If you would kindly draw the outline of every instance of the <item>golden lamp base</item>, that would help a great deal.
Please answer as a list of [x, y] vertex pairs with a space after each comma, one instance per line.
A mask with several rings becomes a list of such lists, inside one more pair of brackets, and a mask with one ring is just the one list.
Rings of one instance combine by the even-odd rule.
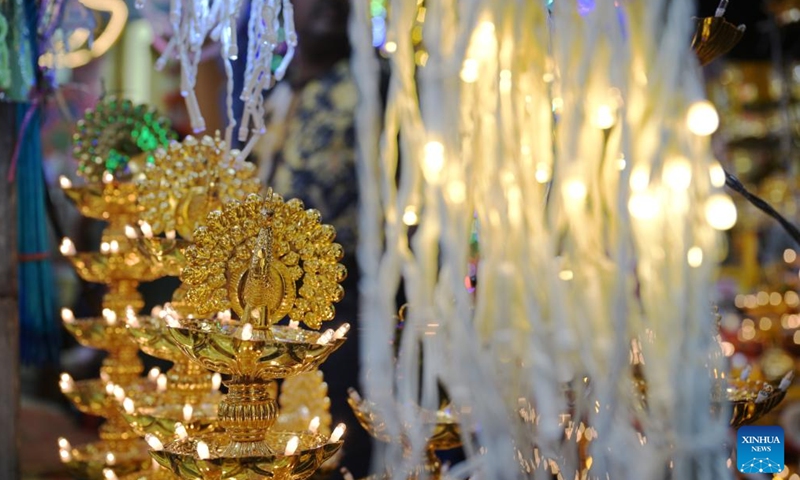
[[61, 449], [61, 458], [71, 475], [75, 478], [91, 480], [103, 480], [108, 478], [103, 471], [110, 468], [118, 477], [124, 475], [149, 468], [151, 464], [146, 443], [138, 439], [130, 441], [109, 443], [102, 441], [67, 449]]

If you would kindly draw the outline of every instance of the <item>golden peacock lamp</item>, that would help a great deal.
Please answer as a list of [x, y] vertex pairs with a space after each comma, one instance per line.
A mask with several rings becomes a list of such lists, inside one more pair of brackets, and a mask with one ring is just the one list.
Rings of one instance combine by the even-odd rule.
[[[321, 224], [319, 212], [305, 209], [299, 200], [284, 201], [279, 195], [268, 192], [266, 199], [251, 194], [244, 202], [231, 202], [208, 215], [206, 224], [193, 232], [194, 244], [186, 249], [187, 264], [181, 278], [189, 286], [185, 298], [198, 315], [207, 317], [230, 308], [239, 317], [239, 321], [216, 318], [206, 320], [186, 318], [168, 331], [184, 354], [208, 369], [225, 375], [228, 392], [218, 406], [218, 420], [224, 431], [193, 435], [165, 444], [154, 437], [147, 438], [157, 462], [183, 478], [196, 479], [305, 479], [341, 448], [344, 425], [338, 426], [330, 436], [320, 434], [314, 421], [305, 430], [279, 431], [272, 428], [278, 417], [278, 405], [271, 387], [273, 381], [314, 370], [345, 342], [346, 327], [321, 333], [299, 328], [299, 321], [315, 329], [334, 317], [333, 303], [340, 301], [344, 293], [339, 283], [346, 277], [346, 270], [338, 263], [343, 255], [342, 247], [334, 243], [335, 231], [331, 226]], [[289, 326], [277, 326], [277, 322], [288, 316], [293, 321]]]

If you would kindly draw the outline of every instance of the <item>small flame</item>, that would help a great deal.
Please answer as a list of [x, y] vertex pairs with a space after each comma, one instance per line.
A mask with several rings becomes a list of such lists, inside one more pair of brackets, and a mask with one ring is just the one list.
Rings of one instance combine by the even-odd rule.
[[343, 338], [348, 332], [350, 329], [350, 324], [348, 323], [344, 323], [336, 330], [333, 336], [333, 339], [336, 340]]
[[214, 373], [212, 376], [212, 391], [216, 391], [220, 389], [222, 381], [222, 377], [220, 373]]
[[116, 458], [114, 454], [110, 452], [106, 454], [106, 464], [110, 465], [114, 465], [116, 462]]
[[115, 385], [113, 389], [113, 395], [118, 402], [122, 402], [126, 398], [126, 394], [124, 389], [120, 386], [119, 385]]
[[140, 323], [133, 307], [129, 306], [126, 309], [126, 324], [132, 328], [137, 328], [142, 327]]
[[317, 433], [320, 425], [320, 416], [316, 416], [310, 421], [308, 429], [313, 433]]
[[58, 440], [58, 444], [60, 449], [64, 449], [68, 450], [71, 449], [71, 445], [67, 439], [63, 437], [59, 437]]
[[102, 371], [101, 369], [100, 376], [100, 377], [103, 383], [105, 384], [110, 382], [110, 378], [109, 374], [105, 371]]
[[128, 397], [126, 397], [123, 401], [123, 407], [126, 413], [129, 414], [134, 414], [135, 412], [135, 407], [134, 403], [132, 399]]
[[163, 310], [163, 308], [159, 305], [157, 305], [153, 307], [151, 311], [151, 316], [161, 318], [161, 313]]
[[115, 384], [111, 382], [109, 382], [105, 384], [105, 390], [107, 395], [113, 395]]
[[59, 250], [61, 254], [68, 257], [73, 256], [77, 253], [74, 243], [68, 237], [64, 237], [60, 245]]
[[197, 454], [199, 459], [205, 460], [210, 458], [210, 451], [208, 445], [203, 441], [198, 441], [196, 448]]
[[102, 181], [104, 184], [108, 184], [112, 182], [113, 182], [114, 178], [113, 174], [109, 171], [105, 171], [102, 177]]
[[170, 231], [166, 231], [165, 234], [166, 238], [170, 240], [174, 240], [176, 238], [176, 234], [175, 230], [168, 230]]
[[166, 391], [167, 387], [167, 378], [165, 374], [161, 373], [162, 374], [159, 374], [156, 381], [157, 385], [157, 392], [162, 393]]
[[192, 418], [193, 412], [193, 406], [188, 403], [186, 403], [183, 407], [183, 418], [185, 422], [190, 422]]
[[297, 449], [299, 445], [299, 436], [292, 436], [287, 443], [284, 453], [285, 456], [290, 456], [294, 454]]
[[148, 379], [152, 382], [156, 382], [160, 374], [161, 373], [159, 368], [157, 367], [153, 367], [148, 373]]
[[133, 240], [137, 238], [138, 236], [135, 229], [130, 225], [127, 225], [124, 227], [125, 235], [128, 239]]
[[292, 329], [298, 329], [299, 327], [299, 321], [291, 320], [290, 321], [288, 327]]
[[100, 249], [101, 253], [106, 254], [108, 254], [110, 251], [110, 244], [107, 242], [102, 242], [100, 246]]
[[68, 449], [60, 449], [59, 452], [60, 457], [62, 462], [70, 462], [72, 459], [72, 455], [70, 450]]
[[68, 393], [74, 390], [74, 385], [75, 387], [74, 381], [70, 374], [66, 373], [62, 373], [60, 377], [59, 385], [62, 392], [64, 393]]
[[116, 313], [112, 310], [105, 307], [102, 311], [102, 315], [107, 324], [107, 325], [111, 326], [115, 325], [117, 321], [117, 317]]
[[170, 313], [165, 313], [162, 317], [170, 328], [181, 328], [181, 324], [179, 320], [173, 315]]
[[147, 238], [152, 238], [153, 236], [153, 231], [151, 226], [148, 222], [144, 221], [140, 223], [140, 228], [141, 230], [143, 235]]
[[151, 434], [145, 434], [145, 441], [149, 444], [150, 448], [156, 451], [160, 451], [164, 449], [163, 443], [155, 436]]
[[[104, 468], [103, 471], [103, 476], [105, 480], [118, 480], [118, 478], [114, 471], [109, 468]], [[108, 454], [111, 455], [113, 454]]]
[[241, 339], [244, 341], [250, 341], [253, 335], [253, 328], [252, 324], [248, 323], [247, 323], [242, 327], [241, 334]]
[[75, 322], [75, 317], [73, 312], [68, 308], [62, 308], [61, 313], [61, 317], [64, 322], [68, 324], [71, 324]]
[[188, 433], [185, 427], [182, 423], [178, 422], [176, 422], [175, 427], [175, 432], [181, 440], [184, 440], [188, 438]]
[[330, 443], [334, 443], [339, 441], [345, 432], [347, 426], [343, 423], [339, 423], [332, 433], [330, 437]]
[[117, 240], [113, 240], [109, 243], [109, 247], [110, 253], [115, 254], [119, 253], [120, 245], [119, 247], [119, 243]]
[[67, 189], [72, 188], [73, 185], [70, 179], [63, 175], [59, 176], [59, 183], [61, 188], [63, 189]]
[[330, 342], [334, 335], [334, 331], [332, 329], [328, 329], [319, 337], [316, 343], [320, 345], [326, 345]]

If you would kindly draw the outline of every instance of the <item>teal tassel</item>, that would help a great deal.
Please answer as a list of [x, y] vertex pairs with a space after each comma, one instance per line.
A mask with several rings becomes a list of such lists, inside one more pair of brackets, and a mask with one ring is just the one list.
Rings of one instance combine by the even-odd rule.
[[17, 125], [21, 128], [26, 124], [19, 139], [16, 179], [18, 206], [18, 220], [17, 231], [19, 260], [18, 269], [19, 288], [20, 348], [22, 362], [28, 364], [58, 364], [60, 342], [60, 326], [57, 322], [53, 273], [49, 258], [50, 250], [45, 201], [46, 189], [43, 173], [43, 160], [40, 134], [41, 113], [38, 105], [18, 104], [17, 109]]

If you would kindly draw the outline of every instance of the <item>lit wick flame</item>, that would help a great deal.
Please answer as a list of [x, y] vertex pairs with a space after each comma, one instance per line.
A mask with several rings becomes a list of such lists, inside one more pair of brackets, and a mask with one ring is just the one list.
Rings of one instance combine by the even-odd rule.
[[339, 423], [332, 433], [329, 440], [330, 443], [334, 443], [339, 441], [345, 432], [347, 426], [343, 423]]
[[193, 412], [193, 406], [187, 403], [183, 407], [183, 418], [186, 423], [190, 422], [192, 418]]
[[184, 440], [188, 438], [188, 433], [185, 427], [182, 423], [178, 422], [176, 422], [175, 427], [175, 432], [179, 438], [179, 439]]
[[60, 449], [70, 450], [71, 449], [71, 445], [67, 439], [63, 437], [59, 437], [58, 440], [58, 444]]
[[217, 316], [218, 320], [222, 322], [230, 322], [232, 318], [231, 310], [229, 309], [228, 309], [218, 313]]
[[161, 373], [159, 368], [157, 367], [153, 367], [148, 373], [148, 380], [155, 383], [157, 380], [160, 374]]
[[107, 395], [112, 396], [113, 396], [115, 385], [114, 383], [110, 382], [109, 382], [105, 384], [105, 391]]
[[316, 416], [310, 421], [308, 429], [313, 433], [317, 433], [320, 425], [320, 416]]
[[241, 339], [244, 341], [250, 341], [253, 335], [253, 328], [252, 324], [248, 323], [247, 323], [242, 327], [241, 334]]
[[116, 463], [116, 459], [114, 454], [110, 452], [106, 454], [106, 464], [109, 465], [113, 465]]
[[107, 325], [111, 326], [115, 325], [117, 321], [117, 317], [116, 313], [112, 310], [105, 307], [102, 311], [102, 315]]
[[333, 339], [336, 340], [343, 338], [348, 332], [350, 329], [350, 324], [348, 323], [344, 323], [336, 330], [333, 336]]
[[142, 221], [140, 225], [140, 228], [145, 238], [152, 238], [153, 236], [153, 231], [151, 226], [148, 222], [144, 221]]
[[299, 321], [291, 320], [290, 321], [288, 327], [292, 329], [298, 329], [299, 327]]
[[62, 462], [70, 462], [72, 459], [72, 455], [70, 449], [63, 449], [63, 448], [59, 450], [59, 455]]
[[166, 322], [167, 326], [171, 328], [181, 328], [181, 324], [179, 320], [171, 313], [168, 312], [161, 315], [162, 319]]
[[73, 391], [75, 386], [74, 381], [70, 374], [66, 373], [62, 373], [60, 377], [59, 384], [60, 388], [63, 393], [68, 393]]
[[157, 391], [158, 393], [162, 393], [166, 391], [167, 387], [167, 378], [165, 374], [161, 373], [162, 374], [159, 374], [156, 381], [157, 385]]
[[196, 448], [196, 451], [199, 459], [205, 460], [210, 458], [210, 451], [208, 445], [203, 441], [198, 441]]
[[134, 328], [138, 328], [141, 326], [137, 316], [132, 306], [128, 306], [126, 309], [126, 322], [129, 327]]
[[105, 171], [102, 177], [102, 181], [104, 184], [108, 184], [112, 182], [113, 182], [114, 178], [113, 174], [109, 171]]
[[135, 407], [134, 403], [132, 399], [128, 397], [126, 397], [123, 401], [123, 407], [126, 413], [133, 415], [135, 411]]
[[64, 323], [71, 324], [75, 322], [75, 317], [72, 311], [68, 308], [62, 308], [61, 311], [61, 317]]
[[61, 254], [68, 257], [73, 256], [77, 253], [74, 243], [68, 237], [64, 237], [59, 247], [59, 250]]
[[120, 248], [119, 243], [117, 240], [112, 240], [109, 245], [110, 249], [110, 253], [115, 254], [119, 253]]
[[60, 176], [59, 177], [59, 183], [61, 188], [63, 189], [67, 189], [72, 188], [72, 182], [66, 176], [62, 175]]
[[108, 254], [110, 251], [110, 244], [107, 242], [102, 242], [100, 246], [100, 250], [102, 254]]
[[110, 378], [109, 374], [105, 371], [101, 371], [100, 373], [100, 377], [101, 379], [103, 384], [106, 384], [110, 382]]
[[163, 310], [163, 308], [159, 305], [157, 305], [153, 307], [151, 311], [151, 316], [161, 318], [161, 313]]
[[[104, 468], [103, 471], [103, 476], [105, 480], [118, 480], [118, 478], [114, 471], [109, 468]], [[113, 454], [108, 454], [111, 455]]]
[[299, 445], [299, 436], [292, 436], [287, 443], [284, 453], [285, 456], [290, 456], [294, 454], [297, 449]]
[[215, 372], [212, 376], [212, 391], [216, 391], [220, 389], [222, 382], [222, 378], [221, 374]]
[[138, 236], [135, 229], [130, 225], [126, 225], [124, 228], [125, 234], [126, 237], [131, 240], [135, 240]]
[[163, 451], [164, 447], [161, 441], [155, 436], [151, 434], [145, 434], [145, 440], [150, 447], [152, 449], [156, 451]]
[[165, 232], [165, 235], [168, 240], [173, 240], [176, 238], [176, 234], [175, 230], [170, 230]]
[[119, 402], [123, 402], [126, 397], [125, 389], [118, 385], [115, 385], [113, 389], [113, 395], [115, 399]]
[[332, 339], [334, 335], [334, 331], [332, 329], [328, 329], [319, 337], [316, 343], [319, 345], [327, 345]]

